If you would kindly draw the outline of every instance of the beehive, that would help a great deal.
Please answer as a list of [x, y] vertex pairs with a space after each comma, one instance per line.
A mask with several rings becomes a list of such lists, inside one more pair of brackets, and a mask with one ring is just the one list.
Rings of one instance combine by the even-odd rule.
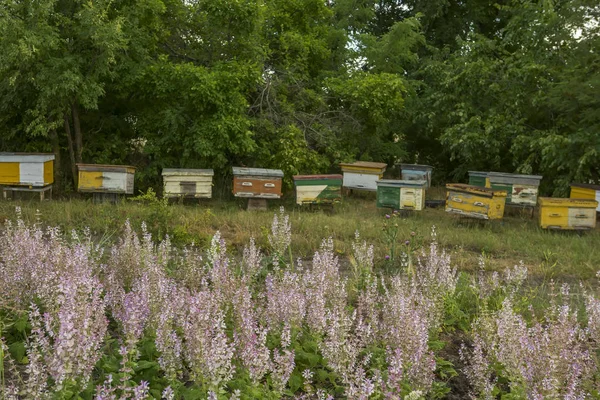
[[271, 199], [276, 198], [280, 198], [282, 194], [282, 179], [284, 175], [281, 170], [257, 168], [251, 168], [233, 167], [233, 173], [234, 177], [233, 184], [233, 192], [235, 197], [258, 198]]
[[542, 197], [538, 199], [539, 209], [539, 216], [540, 226], [544, 229], [579, 230], [593, 229], [596, 225], [596, 209], [599, 203], [594, 199], [551, 198], [546, 198]]
[[343, 187], [350, 189], [366, 190], [371, 191], [377, 191], [377, 181], [382, 178], [387, 166], [385, 163], [369, 162], [358, 161], [353, 163], [341, 163], [340, 165], [343, 172]]
[[391, 208], [399, 210], [412, 210], [421, 211], [425, 206], [425, 190], [427, 186], [427, 181], [423, 180], [388, 180], [384, 179], [377, 182], [377, 207]]
[[[598, 201], [600, 204], [600, 185], [585, 184], [577, 183], [572, 183], [570, 190], [570, 198], [585, 199], [592, 199]], [[596, 209], [597, 212], [600, 212], [600, 205]]]
[[535, 206], [537, 202], [538, 189], [542, 176], [532, 175], [525, 175], [506, 173], [490, 172], [488, 173], [489, 187], [496, 190], [504, 190], [507, 192], [507, 196], [506, 200], [507, 204], [520, 205]]
[[162, 170], [163, 184], [163, 195], [168, 198], [177, 197], [208, 198], [212, 198], [212, 183], [214, 172], [212, 169], [180, 169], [166, 168]]
[[431, 184], [432, 167], [428, 165], [410, 164], [401, 164], [401, 172], [402, 180], [416, 180], [420, 181], [422, 180], [426, 181], [426, 188], [430, 188]]
[[309, 204], [331, 204], [340, 202], [342, 197], [341, 192], [342, 182], [343, 178], [342, 175], [297, 175], [293, 177], [296, 190], [296, 202], [298, 205]]
[[131, 166], [119, 165], [87, 164], [77, 164], [78, 170], [78, 192], [104, 193], [125, 194], [133, 194], [134, 188], [134, 181], [135, 167]]
[[54, 180], [54, 164], [55, 154], [31, 153], [0, 153], [0, 185], [13, 186], [24, 186], [41, 187], [53, 184]]
[[490, 187], [489, 181], [488, 178], [488, 172], [476, 171], [469, 171], [469, 185], [481, 187]]
[[447, 184], [446, 209], [447, 212], [475, 218], [493, 220], [503, 218], [506, 195], [506, 191], [480, 187], [463, 184]]

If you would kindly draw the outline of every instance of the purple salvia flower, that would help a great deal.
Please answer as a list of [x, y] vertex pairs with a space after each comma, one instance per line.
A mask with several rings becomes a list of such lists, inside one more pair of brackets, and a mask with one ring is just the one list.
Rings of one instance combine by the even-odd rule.
[[268, 237], [269, 242], [274, 252], [280, 256], [283, 256], [290, 245], [291, 241], [291, 225], [289, 221], [289, 215], [285, 214], [284, 207], [280, 207], [279, 217], [276, 213], [273, 218], [271, 229], [271, 233]]
[[132, 400], [144, 400], [148, 398], [149, 396], [149, 386], [148, 382], [144, 381], [141, 381], [140, 384], [133, 389], [133, 395]]
[[306, 313], [306, 298], [300, 274], [285, 270], [279, 278], [269, 274], [266, 279], [266, 315], [269, 325], [272, 329], [281, 325], [285, 324], [297, 326], [301, 325]]
[[162, 400], [174, 400], [175, 398], [175, 394], [171, 386], [168, 386], [163, 390], [162, 395]]
[[184, 355], [189, 366], [192, 379], [197, 382], [208, 384], [209, 387], [220, 388], [232, 378], [235, 368], [232, 362], [235, 351], [234, 344], [230, 342], [225, 331], [224, 313], [219, 307], [219, 299], [211, 292], [207, 291], [188, 297], [189, 310], [183, 327], [184, 339]]
[[283, 392], [295, 367], [295, 359], [294, 361], [295, 354], [293, 350], [285, 349], [282, 351], [274, 348], [273, 353], [273, 359], [271, 365], [271, 376], [273, 383], [273, 390], [281, 394]]
[[245, 274], [250, 277], [256, 276], [260, 271], [262, 267], [261, 265], [263, 257], [259, 247], [256, 246], [254, 238], [250, 238], [250, 244], [244, 248], [242, 262], [242, 269]]
[[248, 287], [243, 285], [235, 296], [234, 303], [235, 320], [236, 324], [234, 332], [234, 342], [238, 357], [243, 365], [248, 371], [251, 379], [254, 383], [258, 383], [270, 369], [270, 352], [266, 344], [268, 329], [260, 327], [257, 321], [250, 292]]

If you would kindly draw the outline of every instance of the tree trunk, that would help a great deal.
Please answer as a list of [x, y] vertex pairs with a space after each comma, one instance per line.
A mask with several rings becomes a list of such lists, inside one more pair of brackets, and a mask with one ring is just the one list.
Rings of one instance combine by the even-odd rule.
[[54, 169], [54, 178], [55, 188], [62, 188], [62, 168], [60, 150], [60, 145], [57, 131], [53, 128], [50, 132], [50, 137], [52, 145], [53, 152], [55, 156]]
[[72, 176], [75, 187], [77, 187], [77, 172], [75, 154], [72, 135], [71, 134], [70, 124], [69, 117], [69, 113], [66, 113], [64, 117], [64, 122], [68, 145], [69, 155], [70, 155], [71, 167]]
[[79, 114], [77, 105], [73, 102], [71, 109], [72, 109], [73, 123], [74, 130], [75, 136], [75, 159], [77, 163], [82, 163], [82, 152], [83, 150], [81, 126], [80, 125]]

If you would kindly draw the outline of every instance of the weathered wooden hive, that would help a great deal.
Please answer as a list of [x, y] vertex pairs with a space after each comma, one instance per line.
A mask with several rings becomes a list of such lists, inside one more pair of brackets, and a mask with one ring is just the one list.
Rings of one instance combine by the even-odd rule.
[[476, 171], [468, 171], [469, 175], [469, 185], [481, 187], [490, 187], [488, 176], [488, 172]]
[[54, 165], [55, 155], [42, 153], [0, 153], [0, 185], [13, 186], [21, 186], [42, 187], [50, 185], [54, 183]]
[[233, 167], [233, 192], [235, 197], [256, 198], [271, 199], [280, 198], [282, 194], [282, 179], [284, 175], [281, 170], [257, 168]]
[[427, 181], [423, 180], [390, 180], [384, 179], [377, 181], [377, 206], [384, 208], [392, 208], [398, 210], [412, 210], [421, 211], [425, 206], [425, 192], [427, 185]]
[[296, 202], [298, 205], [311, 204], [332, 204], [340, 202], [342, 197], [341, 191], [343, 176], [338, 174], [330, 174], [328, 175], [297, 175], [293, 177], [296, 190]]
[[539, 184], [543, 176], [533, 175], [526, 175], [507, 173], [489, 172], [487, 176], [489, 181], [489, 187], [496, 190], [503, 190], [507, 191], [506, 204], [517, 205], [535, 206], [537, 202]]
[[456, 184], [447, 184], [446, 207], [447, 212], [475, 218], [491, 220], [503, 218], [506, 195], [506, 191], [463, 184], [454, 183]]
[[540, 226], [544, 229], [573, 230], [584, 230], [596, 228], [596, 209], [599, 203], [594, 199], [553, 198], [547, 198], [541, 197], [538, 199], [539, 209], [539, 218]]
[[[597, 200], [600, 204], [600, 185], [587, 184], [577, 183], [572, 183], [570, 186], [570, 198], [579, 199]], [[596, 209], [597, 212], [600, 212], [600, 205]]]
[[87, 164], [77, 164], [78, 172], [78, 192], [102, 193], [125, 194], [133, 194], [134, 190], [134, 181], [135, 167], [131, 166], [119, 165]]
[[422, 180], [426, 181], [426, 188], [429, 188], [431, 185], [431, 178], [433, 167], [428, 165], [410, 164], [401, 164], [401, 172], [402, 180], [416, 180], [420, 181]]
[[340, 165], [343, 172], [343, 187], [350, 189], [366, 190], [371, 191], [377, 191], [377, 181], [382, 178], [387, 166], [388, 165], [384, 163], [358, 161], [353, 163], [341, 163]]
[[214, 172], [212, 169], [182, 169], [166, 168], [162, 170], [163, 184], [163, 196], [168, 198], [177, 197], [208, 198], [212, 198], [212, 183]]

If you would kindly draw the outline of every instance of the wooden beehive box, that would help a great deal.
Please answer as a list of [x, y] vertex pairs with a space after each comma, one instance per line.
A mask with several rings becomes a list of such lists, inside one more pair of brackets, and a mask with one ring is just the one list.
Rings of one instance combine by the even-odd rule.
[[78, 192], [103, 193], [126, 194], [133, 194], [134, 190], [134, 181], [135, 167], [122, 165], [83, 164], [77, 164], [78, 170]]
[[350, 189], [366, 190], [371, 191], [377, 191], [377, 181], [382, 178], [387, 166], [385, 163], [369, 162], [358, 161], [353, 163], [341, 163], [340, 165], [343, 172], [343, 187]]
[[423, 180], [384, 180], [377, 181], [377, 207], [392, 208], [398, 210], [412, 210], [421, 211], [425, 206], [425, 192], [427, 185], [427, 181]]
[[166, 168], [162, 170], [163, 184], [163, 196], [168, 198], [177, 197], [208, 198], [212, 198], [212, 183], [214, 172], [212, 169], [182, 169]]
[[[570, 184], [570, 198], [579, 199], [589, 199], [598, 201], [600, 204], [600, 185], [587, 184], [575, 183]], [[600, 212], [600, 205], [596, 209], [597, 212]]]
[[234, 177], [233, 184], [233, 192], [235, 197], [255, 198], [272, 199], [281, 197], [282, 193], [282, 179], [285, 174], [280, 170], [257, 168], [253, 168], [233, 167], [233, 173]]
[[446, 207], [447, 212], [480, 219], [493, 220], [503, 218], [506, 195], [506, 191], [480, 187], [463, 184], [447, 184]]
[[596, 209], [599, 203], [594, 199], [551, 198], [546, 198], [542, 197], [538, 199], [539, 209], [539, 216], [540, 226], [544, 229], [575, 230], [584, 230], [596, 228]]
[[41, 187], [53, 184], [54, 180], [54, 165], [55, 155], [42, 153], [0, 153], [0, 185], [13, 186], [22, 186]]
[[489, 187], [493, 189], [500, 190], [505, 190], [507, 193], [506, 203], [513, 205], [520, 205], [535, 206], [537, 202], [538, 189], [542, 176], [532, 175], [524, 175], [508, 173], [488, 172]]
[[420, 181], [422, 180], [426, 181], [427, 188], [431, 187], [431, 179], [432, 171], [433, 167], [427, 165], [411, 164], [401, 164], [401, 172], [402, 180], [416, 180]]
[[476, 171], [469, 171], [469, 185], [481, 187], [490, 187], [488, 176], [488, 172]]
[[341, 191], [343, 176], [338, 174], [331, 175], [297, 175], [293, 177], [296, 190], [296, 202], [298, 205], [309, 204], [331, 204], [340, 202], [342, 197]]

